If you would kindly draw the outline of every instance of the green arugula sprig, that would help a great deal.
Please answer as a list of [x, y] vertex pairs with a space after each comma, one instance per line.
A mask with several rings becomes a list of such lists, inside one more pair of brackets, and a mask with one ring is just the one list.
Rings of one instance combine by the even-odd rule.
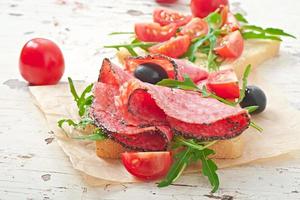
[[113, 32], [109, 33], [109, 35], [132, 35], [136, 33], [133, 32]]
[[183, 172], [188, 165], [192, 163], [200, 160], [202, 164], [202, 172], [204, 176], [207, 176], [210, 183], [213, 188], [211, 192], [216, 192], [219, 187], [219, 180], [218, 176], [216, 172], [218, 168], [212, 159], [208, 158], [209, 155], [214, 154], [214, 150], [208, 149], [208, 147], [216, 143], [218, 141], [214, 141], [209, 143], [199, 143], [192, 139], [185, 139], [180, 136], [176, 136], [173, 141], [175, 148], [183, 147], [185, 148], [174, 156], [175, 161], [165, 178], [158, 184], [158, 187], [165, 187], [171, 184], [177, 180]]
[[132, 56], [138, 56], [138, 55], [134, 50], [134, 48], [140, 48], [146, 51], [148, 51], [148, 47], [149, 48], [154, 45], [158, 43], [150, 42], [141, 42], [137, 39], [136, 38], [129, 44], [125, 44], [111, 45], [107, 45], [103, 47], [106, 48], [113, 48], [119, 50], [121, 49], [119, 48], [123, 48], [127, 49]]
[[296, 37], [290, 34], [285, 32], [281, 29], [275, 28], [264, 28], [254, 25], [249, 25], [247, 19], [240, 13], [235, 14], [235, 16], [238, 21], [242, 23], [241, 30], [242, 34], [244, 39], [267, 39], [280, 41], [283, 40], [279, 37], [282, 36], [296, 38]]
[[80, 96], [77, 93], [75, 89], [74, 84], [71, 78], [69, 77], [68, 76], [68, 80], [71, 93], [73, 96], [79, 110], [78, 111], [80, 117], [81, 117], [85, 114], [86, 114], [88, 108], [89, 108], [93, 101], [93, 95], [88, 95], [88, 93], [90, 93], [93, 87], [93, 84], [88, 85], [84, 90]]
[[[90, 94], [93, 87], [93, 84], [88, 85], [79, 96], [77, 92], [74, 85], [73, 80], [69, 77], [68, 76], [69, 88], [70, 86], [70, 91], [77, 105], [78, 109], [78, 113], [81, 118], [79, 122], [78, 123], [71, 119], [62, 119], [57, 122], [59, 127], [63, 129], [63, 124], [67, 123], [70, 127], [71, 126], [76, 129], [83, 129], [87, 127], [87, 125], [93, 125], [94, 123], [93, 118], [92, 120], [89, 116], [88, 118], [88, 112], [93, 101], [94, 96]], [[106, 138], [106, 136], [99, 128], [95, 128], [92, 134], [88, 135], [74, 137], [70, 136], [64, 131], [68, 136], [74, 139], [78, 139], [87, 140], [85, 139], [92, 140], [101, 140], [105, 138]]]

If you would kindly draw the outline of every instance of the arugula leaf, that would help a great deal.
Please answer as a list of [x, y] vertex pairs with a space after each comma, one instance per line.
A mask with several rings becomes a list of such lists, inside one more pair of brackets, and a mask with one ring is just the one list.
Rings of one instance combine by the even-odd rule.
[[252, 113], [253, 112], [259, 108], [259, 106], [250, 106], [243, 108], [245, 109], [249, 112], [247, 113]]
[[258, 125], [252, 121], [251, 120], [250, 125], [251, 127], [256, 129], [257, 131], [262, 132], [263, 132], [263, 128], [262, 128]]
[[278, 36], [284, 36], [289, 37], [296, 38], [296, 37], [283, 31], [282, 29], [274, 28], [267, 28], [265, 29], [261, 27], [253, 25], [246, 25], [242, 26], [242, 34], [245, 39], [269, 39], [274, 40], [281, 41], [281, 38]]
[[215, 71], [219, 69], [219, 65], [216, 61], [216, 60], [218, 57], [218, 56], [214, 54], [214, 49], [216, 45], [217, 39], [218, 38], [214, 35], [213, 35], [209, 38], [210, 44], [210, 48], [208, 54], [207, 64], [209, 72], [210, 71]]
[[181, 89], [186, 90], [191, 90], [195, 91], [199, 90], [199, 89], [195, 83], [186, 75], [184, 75], [184, 80], [183, 82], [181, 81], [170, 79], [164, 79], [161, 81], [157, 83], [157, 85], [164, 86], [168, 87]]
[[112, 32], [108, 34], [111, 35], [116, 35], [127, 34], [131, 34], [129, 35], [134, 34], [136, 33], [133, 32]]
[[209, 14], [205, 19], [205, 20], [209, 25], [210, 27], [215, 28], [219, 28], [222, 23], [222, 19], [221, 15], [217, 12], [213, 12]]
[[79, 110], [79, 112], [78, 110], [79, 116], [83, 116], [85, 114], [92, 103], [93, 99], [93, 95], [89, 95], [88, 97], [85, 96], [89, 93], [90, 93], [93, 87], [93, 84], [88, 85], [84, 90], [80, 96], [78, 95], [74, 86], [74, 84], [71, 78], [69, 77], [68, 76], [68, 80], [71, 93], [73, 96]]
[[235, 17], [239, 22], [248, 23], [247, 19], [240, 13], [237, 13], [234, 15]]
[[283, 41], [279, 38], [280, 37], [267, 35], [264, 33], [256, 33], [251, 31], [249, 32], [243, 32], [242, 35], [244, 39], [267, 39], [279, 41]]
[[92, 134], [88, 135], [79, 136], [75, 137], [71, 137], [74, 139], [85, 140], [89, 140], [93, 141], [102, 140], [107, 138], [107, 136], [103, 133], [102, 132], [98, 127]]
[[218, 176], [216, 172], [218, 168], [212, 160], [208, 158], [209, 155], [214, 154], [214, 151], [207, 148], [209, 146], [215, 143], [216, 141], [211, 142], [205, 145], [198, 143], [192, 139], [185, 139], [180, 136], [176, 136], [174, 141], [177, 146], [183, 146], [186, 148], [174, 156], [175, 161], [164, 180], [161, 181], [158, 185], [158, 187], [164, 187], [169, 185], [178, 179], [178, 178], [182, 173], [187, 166], [192, 162], [197, 162], [195, 161], [201, 160], [202, 164], [202, 169], [203, 175], [208, 177], [210, 183], [213, 187], [212, 192], [214, 192], [218, 189], [219, 185], [219, 180]]
[[264, 32], [272, 35], [274, 35], [285, 36], [294, 38], [295, 39], [297, 38], [293, 35], [289, 34], [285, 32], [281, 29], [275, 28], [267, 28], [263, 30], [266, 31]]
[[243, 100], [245, 96], [245, 92], [247, 87], [248, 82], [248, 78], [250, 74], [251, 70], [251, 64], [249, 64], [246, 68], [243, 75], [242, 79], [243, 83], [242, 85], [242, 89], [240, 89], [240, 96], [237, 102], [235, 103], [238, 104]]
[[158, 185], [158, 187], [165, 187], [169, 185], [178, 179], [184, 170], [190, 162], [192, 155], [192, 149], [193, 148], [189, 147], [187, 148], [178, 154], [177, 153], [177, 158], [166, 176]]
[[203, 175], [208, 177], [210, 183], [213, 188], [211, 192], [213, 193], [217, 191], [219, 187], [219, 180], [218, 175], [216, 172], [218, 169], [217, 165], [215, 164], [213, 160], [208, 158], [209, 155], [214, 154], [214, 151], [210, 149], [205, 149], [201, 151], [197, 151], [197, 153], [200, 158], [202, 165], [202, 171]]
[[57, 122], [58, 123], [58, 127], [62, 128], [62, 126], [65, 122], [66, 123], [70, 126], [76, 127], [79, 125], [76, 123], [71, 119], [62, 119]]
[[137, 55], [133, 50], [133, 48], [138, 47], [143, 49], [146, 50], [150, 47], [158, 43], [148, 42], [133, 42], [130, 44], [126, 44], [112, 45], [108, 45], [103, 47], [106, 48], [114, 48], [118, 50], [122, 47], [127, 49], [133, 56]]

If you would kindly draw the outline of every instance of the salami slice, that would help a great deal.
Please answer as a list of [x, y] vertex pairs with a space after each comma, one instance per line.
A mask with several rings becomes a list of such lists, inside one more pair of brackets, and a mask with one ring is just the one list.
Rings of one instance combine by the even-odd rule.
[[208, 77], [208, 72], [201, 68], [196, 66], [190, 62], [177, 59], [172, 59], [166, 56], [157, 54], [155, 55], [149, 55], [142, 57], [143, 56], [135, 57], [130, 57], [125, 60], [125, 67], [128, 72], [133, 73], [138, 66], [144, 63], [154, 63], [164, 68], [164, 69], [167, 73], [169, 78], [171, 79], [175, 79], [182, 80], [184, 75], [188, 75], [195, 83]]
[[196, 83], [203, 80], [208, 78], [209, 73], [204, 69], [190, 62], [185, 60], [175, 59], [174, 60], [176, 64], [177, 64], [179, 73], [178, 74], [178, 78], [179, 80], [183, 80], [183, 75], [187, 75]]
[[171, 129], [167, 126], [151, 126], [145, 127], [131, 126], [124, 120], [122, 115], [116, 107], [114, 103], [114, 97], [120, 93], [117, 86], [106, 84], [100, 82], [95, 85], [94, 90], [94, 94], [95, 98], [90, 110], [90, 115], [94, 120], [96, 125], [102, 129], [108, 136], [121, 144], [125, 147], [141, 151], [162, 151], [167, 149], [168, 144], [171, 140], [173, 136]]
[[167, 124], [177, 133], [185, 136], [202, 140], [228, 139], [236, 136], [242, 133], [249, 126], [250, 120], [247, 111], [238, 107], [234, 107], [223, 104], [215, 99], [202, 97], [199, 93], [195, 92], [169, 88], [153, 85], [133, 79], [123, 85], [120, 89], [120, 96], [115, 99], [117, 106], [123, 114], [123, 117], [131, 123], [136, 125], [138, 123], [145, 125], [158, 125]]
[[112, 63], [111, 63], [109, 59], [105, 58], [103, 61], [100, 71], [98, 79], [98, 82], [102, 82], [108, 84], [116, 86], [120, 86], [121, 85], [128, 80], [132, 78], [132, 75], [119, 67]]

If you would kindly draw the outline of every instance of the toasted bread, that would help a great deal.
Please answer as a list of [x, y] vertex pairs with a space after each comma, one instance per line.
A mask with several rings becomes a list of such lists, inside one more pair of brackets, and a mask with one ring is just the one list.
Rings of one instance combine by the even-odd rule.
[[[241, 57], [234, 61], [225, 61], [221, 68], [233, 68], [235, 71], [239, 79], [241, 78], [246, 66], [251, 63], [253, 69], [263, 62], [277, 55], [279, 51], [280, 43], [276, 41], [262, 40], [250, 40], [245, 42], [245, 49]], [[239, 157], [242, 155], [244, 147], [243, 135], [232, 139], [219, 141], [209, 148], [214, 149], [216, 153], [213, 158], [227, 159], [231, 159]], [[124, 152], [125, 150], [121, 145], [112, 140], [109, 139], [105, 140], [96, 142], [96, 151], [98, 156], [104, 158], [112, 158], [117, 159], [120, 157], [120, 153]], [[118, 52], [117, 56], [120, 62], [123, 63], [125, 58], [129, 55], [128, 51], [124, 50]]]

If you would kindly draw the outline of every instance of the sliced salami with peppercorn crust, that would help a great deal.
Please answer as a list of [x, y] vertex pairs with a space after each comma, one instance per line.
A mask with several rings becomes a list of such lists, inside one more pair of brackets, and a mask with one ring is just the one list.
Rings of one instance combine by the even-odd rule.
[[167, 124], [177, 133], [181, 135], [202, 140], [207, 140], [228, 139], [239, 135], [249, 126], [250, 118], [246, 110], [236, 107], [226, 105], [212, 98], [203, 98], [200, 93], [175, 89], [153, 85], [133, 79], [123, 85], [120, 89], [120, 96], [115, 99], [116, 105], [123, 114], [122, 116], [131, 123], [136, 125], [138, 123], [144, 125], [158, 125]]
[[112, 63], [111, 63], [109, 59], [105, 58], [102, 63], [102, 64], [98, 78], [98, 82], [100, 82], [116, 86], [118, 86], [118, 87], [128, 80], [132, 78], [132, 75], [119, 67]]
[[171, 129], [167, 126], [151, 126], [145, 127], [131, 126], [127, 124], [122, 115], [116, 107], [114, 103], [114, 96], [119, 95], [119, 91], [117, 86], [101, 83], [100, 82], [95, 84], [94, 90], [94, 94], [95, 98], [90, 110], [90, 116], [94, 121], [97, 127], [101, 128], [104, 133], [108, 135], [108, 137], [123, 145], [124, 147], [136, 150], [143, 151], [162, 151], [167, 149], [167, 147], [173, 136]]

